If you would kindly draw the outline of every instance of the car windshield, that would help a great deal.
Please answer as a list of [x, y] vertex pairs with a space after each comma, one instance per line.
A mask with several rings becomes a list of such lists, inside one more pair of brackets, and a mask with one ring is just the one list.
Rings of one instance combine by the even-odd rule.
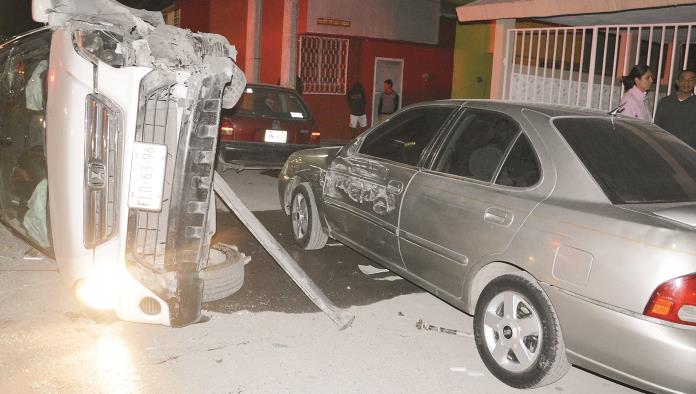
[[248, 86], [236, 106], [234, 107], [236, 114], [273, 117], [296, 119], [300, 120], [309, 118], [309, 113], [301, 99], [295, 92], [271, 88], [252, 86]]
[[585, 118], [558, 118], [552, 122], [566, 140], [609, 198], [614, 204], [679, 202], [696, 201], [696, 151], [670, 134], [654, 125], [628, 120], [583, 117]]

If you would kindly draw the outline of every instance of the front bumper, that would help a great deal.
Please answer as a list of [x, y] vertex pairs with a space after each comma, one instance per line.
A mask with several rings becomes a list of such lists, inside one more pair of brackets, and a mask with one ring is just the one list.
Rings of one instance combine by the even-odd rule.
[[546, 285], [544, 287], [558, 315], [567, 351], [571, 362], [610, 377], [653, 392], [686, 393], [696, 393], [696, 327], [685, 327], [665, 324], [653, 319], [630, 315], [583, 299], [554, 287]]
[[226, 167], [245, 169], [277, 169], [281, 168], [289, 156], [294, 152], [305, 149], [316, 148], [316, 145], [293, 144], [273, 143], [238, 141], [220, 141], [218, 146], [219, 154], [219, 162]]
[[128, 211], [127, 258], [127, 268], [135, 278], [167, 303], [171, 326], [183, 326], [197, 321], [200, 316], [203, 285], [198, 273], [206, 266], [212, 231], [208, 217], [213, 190], [212, 181], [221, 96], [224, 86], [231, 77], [227, 72], [216, 73], [200, 79], [191, 78], [187, 81], [191, 103], [186, 120], [182, 122], [181, 128], [176, 127], [176, 121], [178, 100], [171, 94], [176, 85], [176, 74], [162, 71], [155, 71], [143, 79], [135, 141], [165, 145], [169, 156], [166, 167], [162, 209], [158, 213], [132, 208]]

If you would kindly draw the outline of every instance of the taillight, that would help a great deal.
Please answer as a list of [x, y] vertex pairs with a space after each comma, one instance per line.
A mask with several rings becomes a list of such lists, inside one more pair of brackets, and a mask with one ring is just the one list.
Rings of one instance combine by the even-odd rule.
[[310, 144], [314, 144], [318, 145], [320, 142], [320, 136], [321, 136], [320, 132], [316, 131], [312, 131], [310, 135]]
[[666, 282], [660, 285], [654, 292], [644, 311], [645, 315], [672, 322], [683, 324], [696, 326], [696, 274], [690, 274]]
[[223, 117], [220, 121], [220, 127], [219, 129], [220, 139], [225, 140], [230, 140], [234, 139], [234, 127], [233, 123], [230, 119], [224, 118]]

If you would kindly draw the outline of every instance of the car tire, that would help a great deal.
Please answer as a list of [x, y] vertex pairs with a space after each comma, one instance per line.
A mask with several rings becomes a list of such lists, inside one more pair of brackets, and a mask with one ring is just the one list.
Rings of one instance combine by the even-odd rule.
[[507, 274], [499, 277], [490, 282], [483, 290], [477, 302], [474, 318], [474, 333], [476, 345], [480, 356], [486, 366], [493, 375], [509, 386], [522, 389], [540, 387], [553, 383], [565, 375], [570, 365], [567, 358], [559, 321], [549, 299], [536, 281], [523, 275]]
[[302, 246], [305, 250], [314, 250], [323, 248], [328, 240], [328, 237], [323, 228], [319, 216], [316, 201], [310, 187], [307, 183], [301, 183], [293, 190], [290, 207], [290, 214], [293, 236], [296, 242]]
[[230, 296], [235, 293], [243, 286], [244, 280], [244, 266], [251, 258], [241, 253], [234, 247], [221, 247], [217, 246], [211, 248], [207, 267], [201, 271], [199, 275], [203, 283], [203, 289], [202, 302], [210, 302], [219, 300]]

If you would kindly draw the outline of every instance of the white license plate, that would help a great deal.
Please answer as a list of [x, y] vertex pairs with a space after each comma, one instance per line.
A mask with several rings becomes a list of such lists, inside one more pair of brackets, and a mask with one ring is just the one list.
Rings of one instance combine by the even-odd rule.
[[266, 130], [265, 135], [264, 141], [267, 142], [287, 143], [287, 131], [285, 130]]
[[163, 145], [135, 142], [133, 151], [129, 193], [128, 207], [133, 208], [154, 211], [161, 211], [165, 169], [167, 153], [167, 147]]

